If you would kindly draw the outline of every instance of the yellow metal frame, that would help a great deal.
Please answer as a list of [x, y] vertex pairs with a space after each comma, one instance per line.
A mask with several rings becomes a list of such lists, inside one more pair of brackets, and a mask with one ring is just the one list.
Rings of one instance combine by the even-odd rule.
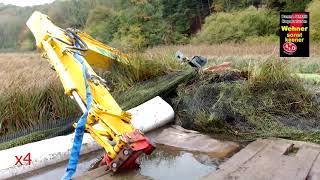
[[[28, 19], [27, 25], [35, 36], [37, 46], [44, 52], [46, 56], [57, 72], [60, 79], [64, 87], [65, 93], [67, 95], [75, 97], [77, 93], [85, 105], [86, 100], [86, 89], [83, 77], [82, 66], [74, 57], [73, 52], [68, 49], [67, 45], [56, 39], [57, 38], [67, 42], [71, 42], [71, 39], [66, 35], [64, 30], [53, 24], [47, 16], [38, 12], [34, 12], [32, 16]], [[96, 82], [92, 81], [88, 81], [93, 99], [93, 103], [87, 120], [86, 129], [95, 140], [95, 141], [101, 145], [112, 159], [116, 157], [125, 144], [122, 135], [125, 133], [135, 132], [135, 129], [130, 122], [131, 118], [130, 113], [124, 112], [117, 103], [101, 81]], [[95, 40], [84, 32], [78, 32], [77, 35], [89, 46], [85, 56], [88, 73], [92, 76], [100, 78], [93, 70], [90, 65], [101, 68], [109, 68], [112, 61], [120, 61], [125, 63], [127, 60], [127, 55], [115, 49]], [[109, 142], [113, 141], [115, 145]]]

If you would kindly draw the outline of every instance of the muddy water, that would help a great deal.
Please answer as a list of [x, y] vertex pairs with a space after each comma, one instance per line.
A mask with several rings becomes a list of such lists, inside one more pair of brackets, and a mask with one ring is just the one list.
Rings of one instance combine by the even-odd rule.
[[140, 174], [149, 177], [153, 179], [162, 180], [177, 180], [175, 179], [191, 180], [198, 179], [203, 176], [215, 170], [218, 162], [214, 159], [210, 159], [207, 155], [201, 154], [193, 154], [189, 152], [182, 151], [178, 151], [170, 150], [164, 147], [160, 148], [158, 148], [153, 154], [149, 156], [145, 156], [141, 158]]
[[[170, 148], [165, 146], [158, 146], [152, 154], [148, 156], [140, 156], [140, 168], [134, 172], [143, 176], [158, 180], [174, 180], [178, 179], [191, 180], [198, 179], [203, 176], [210, 172], [214, 171], [219, 163], [219, 160], [211, 158], [205, 154], [198, 154], [187, 152], [183, 150], [179, 150], [174, 148]], [[60, 179], [64, 175], [66, 167], [68, 162], [66, 161], [50, 166], [46, 167], [36, 171], [17, 177], [13, 178], [13, 179], [52, 180]], [[80, 176], [87, 172], [90, 166], [96, 159], [105, 152], [101, 150], [102, 151], [97, 151], [81, 156], [78, 164], [76, 173], [74, 177]], [[158, 131], [147, 134], [152, 141], [155, 136], [160, 132]], [[123, 179], [129, 178], [124, 176]]]

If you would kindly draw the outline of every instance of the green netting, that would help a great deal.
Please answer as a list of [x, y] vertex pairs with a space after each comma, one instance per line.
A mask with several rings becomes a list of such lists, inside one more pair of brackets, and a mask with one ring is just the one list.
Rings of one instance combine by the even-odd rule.
[[[176, 88], [179, 84], [189, 80], [191, 78], [197, 73], [191, 70], [189, 71], [184, 71], [173, 73], [147, 81], [137, 84], [129, 89], [125, 91], [114, 94], [117, 101], [124, 110], [127, 110], [143, 103], [144, 102], [149, 100], [156, 96], [160, 96], [165, 97]], [[39, 125], [30, 127], [26, 129], [18, 131], [14, 133], [4, 135], [0, 137], [0, 150], [36, 141], [61, 135], [65, 135], [70, 133], [74, 130], [72, 126], [73, 122], [78, 118], [74, 118], [70, 119], [66, 119], [47, 122], [43, 123]]]

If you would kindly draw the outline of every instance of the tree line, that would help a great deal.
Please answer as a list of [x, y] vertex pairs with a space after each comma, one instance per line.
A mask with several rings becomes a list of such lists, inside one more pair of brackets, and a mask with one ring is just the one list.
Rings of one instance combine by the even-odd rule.
[[[0, 5], [0, 49], [23, 50], [34, 50], [35, 46], [34, 39], [31, 33], [27, 28], [25, 23], [33, 11], [37, 10], [48, 15], [52, 19], [54, 23], [63, 28], [71, 27], [86, 31], [94, 37], [103, 42], [115, 46], [130, 49], [141, 49], [161, 44], [177, 44], [190, 43], [191, 39], [196, 39], [201, 42], [206, 41], [213, 43], [218, 43], [232, 39], [227, 33], [222, 34], [223, 38], [217, 40], [213, 40], [215, 37], [206, 40], [206, 35], [201, 35], [200, 31], [222, 24], [226, 24], [224, 16], [228, 18], [229, 12], [240, 12], [240, 15], [251, 17], [247, 12], [253, 13], [258, 22], [269, 27], [267, 34], [276, 34], [274, 19], [278, 11], [304, 11], [308, 6], [311, 0], [302, 0], [298, 3], [293, 0], [188, 0], [56, 0], [51, 4], [29, 7], [19, 7], [11, 5]], [[245, 34], [249, 34], [253, 31], [260, 33], [266, 34], [257, 26], [250, 28], [250, 24], [238, 24], [245, 28]], [[264, 9], [262, 13], [255, 12], [254, 8], [259, 9]], [[239, 40], [246, 39], [242, 35]], [[221, 31], [216, 29], [214, 27], [213, 31]], [[247, 23], [255, 23], [249, 20]], [[268, 19], [263, 22], [263, 18]], [[239, 21], [245, 21], [240, 18]], [[251, 6], [250, 10], [246, 9]], [[275, 16], [269, 17], [270, 14]], [[242, 13], [239, 11], [246, 11]], [[223, 26], [217, 28], [223, 28]]]

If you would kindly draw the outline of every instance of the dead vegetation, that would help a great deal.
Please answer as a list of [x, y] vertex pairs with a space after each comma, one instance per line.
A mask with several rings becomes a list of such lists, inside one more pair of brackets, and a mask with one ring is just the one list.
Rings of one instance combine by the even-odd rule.
[[[229, 57], [248, 58], [252, 57], [261, 58], [265, 58], [271, 55], [275, 57], [279, 56], [279, 43], [272, 43], [261, 43], [260, 44], [254, 43], [227, 43], [207, 45], [208, 44], [190, 45], [192, 44], [186, 45], [159, 46], [145, 51], [149, 54], [163, 54], [174, 53], [178, 50], [184, 53], [188, 56], [199, 55], [207, 57], [208, 59], [225, 58]], [[320, 56], [319, 48], [319, 44], [311, 44], [310, 52], [311, 57]], [[309, 59], [307, 58], [301, 58], [304, 59]]]
[[14, 91], [19, 90], [23, 90], [25, 91], [31, 88], [40, 88], [40, 89], [57, 80], [55, 72], [51, 70], [46, 60], [41, 58], [39, 53], [2, 53], [0, 56], [0, 68], [1, 66], [0, 75], [0, 79], [1, 83], [0, 89], [0, 93]]
[[264, 56], [268, 55], [273, 52], [274, 48], [279, 46], [276, 44], [240, 44], [228, 43], [224, 43], [222, 44], [218, 44], [208, 45], [204, 44], [194, 45], [187, 45], [165, 46], [160, 46], [147, 50], [147, 53], [152, 54], [165, 54], [169, 52], [174, 52], [178, 50], [184, 53], [188, 56], [197, 55], [201, 55], [211, 59], [215, 57], [238, 56], [244, 56], [255, 55]]

